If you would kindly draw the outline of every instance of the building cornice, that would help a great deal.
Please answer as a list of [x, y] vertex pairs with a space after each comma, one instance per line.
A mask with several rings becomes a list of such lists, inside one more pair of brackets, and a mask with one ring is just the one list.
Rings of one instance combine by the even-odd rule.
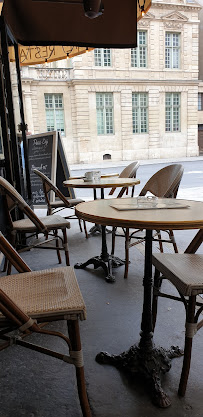
[[199, 11], [202, 9], [202, 6], [197, 3], [185, 3], [184, 0], [178, 2], [180, 3], [170, 2], [153, 2], [151, 7], [150, 10], [153, 14], [153, 9], [172, 9], [179, 10], [188, 11], [192, 10]]
[[190, 85], [194, 86], [195, 85], [199, 85], [200, 80], [191, 80], [193, 79], [187, 80], [178, 80], [180, 79], [169, 80], [163, 79], [165, 80], [160, 80], [138, 79], [128, 79], [130, 80], [122, 79], [91, 79], [93, 80], [87, 79], [76, 79], [72, 80], [66, 82], [69, 86], [86, 85], [84, 86], [100, 85], [104, 85], [102, 86], [109, 85], [133, 85], [177, 85]]
[[[193, 20], [188, 18], [184, 13], [188, 12], [189, 10], [184, 7], [180, 6], [180, 8], [176, 7], [176, 4], [172, 3], [171, 2], [170, 7], [163, 7], [166, 5], [157, 3], [163, 14], [160, 16], [155, 16], [155, 14], [153, 14], [153, 10], [152, 9], [152, 13], [146, 13], [146, 14], [137, 24], [138, 29], [143, 27], [146, 28], [150, 27], [151, 20], [152, 21], [158, 21], [158, 22], [162, 21], [162, 23], [166, 26], [177, 26], [178, 24], [178, 28], [182, 28], [184, 24], [194, 25], [195, 24], [199, 24], [200, 22], [199, 18]], [[195, 8], [196, 12], [199, 12], [202, 8], [201, 6]], [[154, 8], [154, 2], [153, 4], [152, 8], [153, 6]], [[182, 11], [183, 13], [180, 12]]]

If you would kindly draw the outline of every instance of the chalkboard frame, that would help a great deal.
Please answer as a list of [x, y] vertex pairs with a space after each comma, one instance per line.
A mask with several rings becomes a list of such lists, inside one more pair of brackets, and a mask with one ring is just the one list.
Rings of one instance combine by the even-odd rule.
[[4, 156], [3, 139], [2, 136], [1, 121], [0, 124], [0, 158], [1, 160], [6, 158]]
[[58, 150], [58, 154], [60, 161], [61, 166], [63, 173], [62, 171], [63, 178], [61, 179], [59, 175], [59, 171], [58, 160], [57, 163], [56, 180], [56, 184], [57, 186], [64, 195], [68, 198], [75, 199], [76, 197], [74, 189], [69, 187], [68, 188], [63, 186], [63, 181], [68, 180], [71, 176], [71, 174], [68, 162], [66, 157], [66, 153], [64, 147], [63, 139], [61, 137], [60, 132], [58, 132], [58, 146], [57, 144]]
[[[49, 132], [41, 133], [27, 136], [28, 146], [28, 161], [30, 156], [29, 151], [30, 150], [29, 143], [30, 140], [37, 139], [39, 140], [41, 138], [53, 137], [52, 145], [52, 149], [51, 156], [52, 154], [51, 161], [51, 180], [55, 185], [56, 178], [56, 174], [57, 156], [57, 152], [58, 138], [57, 131], [51, 131]], [[34, 204], [34, 201], [33, 203], [34, 207], [36, 207], [45, 208], [46, 206], [46, 200], [44, 204]], [[50, 201], [53, 202], [55, 201], [55, 194], [51, 190], [50, 197]], [[32, 173], [30, 168], [30, 170], [30, 176]], [[34, 167], [40, 170], [39, 167]]]

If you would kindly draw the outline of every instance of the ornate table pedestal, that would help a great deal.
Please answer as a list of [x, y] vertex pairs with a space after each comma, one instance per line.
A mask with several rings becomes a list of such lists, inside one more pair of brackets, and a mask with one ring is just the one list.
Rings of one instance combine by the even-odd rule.
[[[102, 239], [102, 243], [101, 254], [97, 256], [92, 257], [85, 262], [77, 263], [73, 266], [77, 269], [84, 268], [89, 265], [93, 265], [96, 270], [99, 266], [103, 269], [105, 274], [105, 278], [107, 282], [111, 283], [115, 282], [115, 277], [113, 274], [113, 269], [120, 266], [124, 264], [124, 261], [113, 255], [110, 255], [108, 252], [106, 240], [106, 226], [102, 225], [100, 226], [98, 222], [95, 222], [94, 228], [98, 227], [98, 224], [101, 229]], [[101, 189], [101, 199], [99, 201], [104, 200], [104, 188], [120, 187], [129, 186], [134, 186], [140, 183], [139, 179], [133, 178], [125, 178], [113, 177], [109, 178], [107, 177], [97, 180], [89, 181], [85, 181], [82, 179], [65, 181], [63, 184], [69, 187], [94, 188], [92, 190]], [[82, 214], [79, 209], [80, 203], [76, 208], [76, 215], [82, 218]], [[97, 199], [93, 201], [98, 201]]]
[[[108, 199], [85, 203], [81, 203], [78, 207], [78, 215], [85, 220], [94, 221], [99, 221], [101, 225], [106, 225], [144, 229], [146, 230], [145, 245], [145, 253], [144, 276], [143, 283], [144, 289], [143, 306], [140, 337], [139, 343], [130, 347], [129, 350], [118, 355], [111, 355], [105, 352], [100, 352], [96, 357], [97, 362], [104, 364], [111, 364], [133, 375], [138, 374], [142, 375], [148, 382], [153, 402], [160, 407], [168, 407], [171, 403], [167, 395], [163, 390], [161, 384], [161, 374], [170, 370], [172, 358], [180, 356], [183, 352], [177, 347], [173, 346], [168, 350], [155, 346], [153, 340], [152, 317], [152, 254], [153, 230], [173, 230], [196, 229], [203, 228], [203, 202], [180, 200], [174, 200], [187, 208], [165, 209], [151, 209], [147, 210], [129, 209], [120, 211], [112, 207], [115, 203], [115, 200]], [[161, 205], [172, 204], [173, 199], [157, 199]], [[136, 198], [126, 199], [128, 206], [135, 204]], [[116, 204], [122, 205], [126, 203], [122, 199], [116, 199]]]

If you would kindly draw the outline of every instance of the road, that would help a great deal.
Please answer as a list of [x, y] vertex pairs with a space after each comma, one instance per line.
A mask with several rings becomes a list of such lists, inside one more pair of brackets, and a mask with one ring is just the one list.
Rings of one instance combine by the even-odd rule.
[[[203, 201], [203, 159], [198, 159], [196, 160], [183, 161], [179, 162], [184, 166], [184, 172], [179, 189], [177, 198], [182, 198]], [[169, 165], [169, 163], [161, 162], [159, 163], [145, 164], [141, 164], [137, 172], [137, 176], [140, 180], [140, 185], [136, 186], [136, 190], [135, 195], [139, 194], [144, 185], [153, 174], [165, 166]], [[74, 169], [72, 165], [71, 174], [73, 176], [79, 176], [83, 175], [86, 171], [95, 169], [99, 169], [103, 173], [111, 173], [115, 172], [120, 173], [124, 167], [123, 162], [122, 165], [115, 166], [115, 162], [112, 167], [108, 167], [96, 168], [98, 167], [92, 168], [92, 164], [88, 170], [87, 165], [84, 169]], [[93, 194], [92, 189], [75, 189], [76, 195], [78, 197], [83, 198], [86, 200], [93, 198]], [[105, 190], [105, 196], [109, 195], [108, 194], [109, 190]], [[126, 160], [126, 166], [128, 163]]]

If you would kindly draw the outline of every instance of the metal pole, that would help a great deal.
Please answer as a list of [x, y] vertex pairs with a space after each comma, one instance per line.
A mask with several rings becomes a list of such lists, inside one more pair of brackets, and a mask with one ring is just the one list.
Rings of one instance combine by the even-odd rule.
[[20, 69], [19, 57], [18, 48], [18, 44], [14, 42], [15, 56], [16, 62], [17, 82], [18, 86], [19, 102], [20, 107], [21, 125], [22, 136], [23, 142], [24, 154], [25, 162], [25, 166], [26, 182], [28, 199], [31, 200], [31, 185], [29, 168], [28, 159], [27, 139], [26, 136], [27, 125], [25, 123], [24, 113], [23, 100], [22, 87]]
[[15, 184], [14, 184], [18, 192], [21, 193], [20, 171], [19, 160], [19, 155], [17, 139], [15, 124], [14, 113], [13, 101], [10, 70], [9, 59], [8, 46], [6, 29], [5, 22], [1, 16], [1, 43], [2, 55], [3, 69], [5, 85], [6, 99], [7, 99], [6, 105], [8, 113], [9, 126], [10, 132], [10, 142], [12, 155], [13, 169], [14, 178]]
[[[13, 183], [13, 171], [11, 155], [10, 149], [9, 138], [9, 130], [7, 122], [7, 107], [5, 98], [4, 77], [3, 70], [2, 55], [1, 53], [0, 60], [0, 108], [1, 126], [1, 130], [3, 142], [4, 154], [4, 159], [5, 163], [4, 166], [6, 174], [6, 179], [11, 183]], [[0, 19], [0, 27], [1, 25], [1, 17]]]

